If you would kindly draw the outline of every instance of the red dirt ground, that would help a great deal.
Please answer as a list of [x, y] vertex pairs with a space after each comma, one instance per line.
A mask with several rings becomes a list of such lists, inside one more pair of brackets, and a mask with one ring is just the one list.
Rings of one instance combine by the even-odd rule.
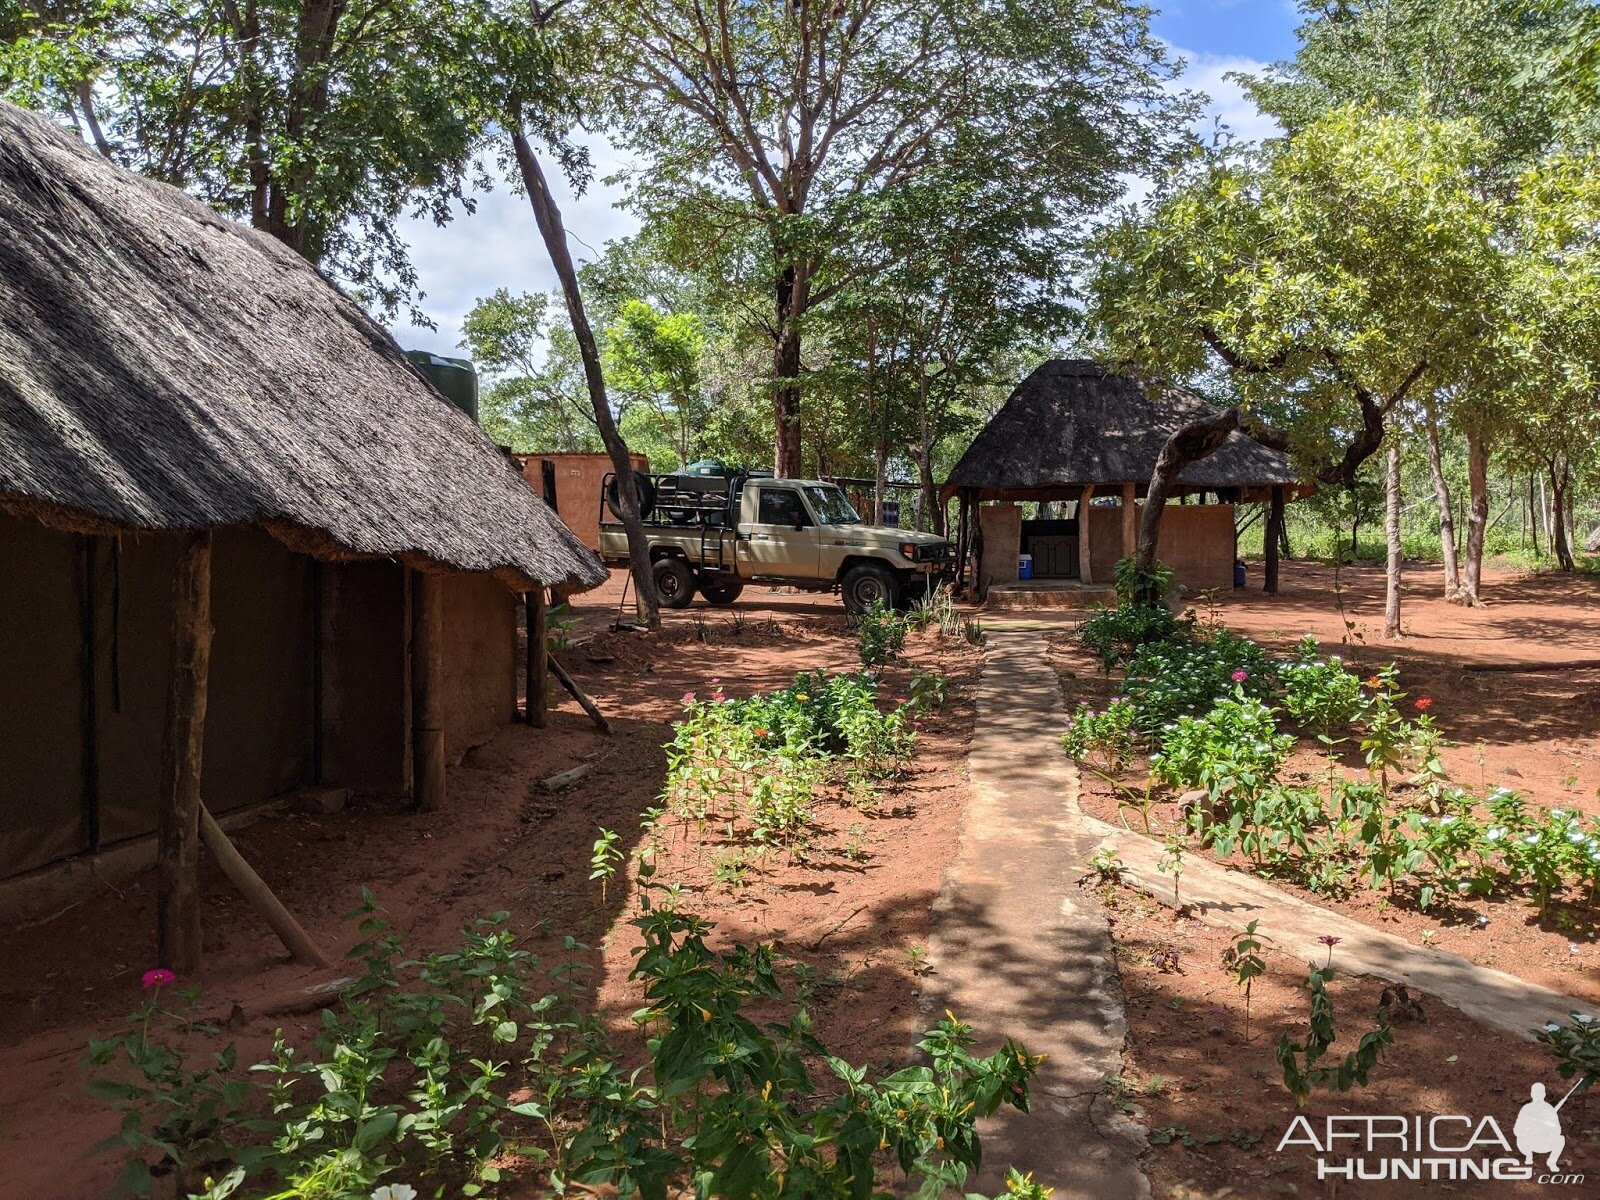
[[[628, 887], [617, 881], [605, 906], [586, 876], [597, 826], [617, 830], [630, 851], [638, 843], [638, 815], [655, 802], [665, 768], [661, 747], [684, 693], [717, 676], [734, 696], [785, 684], [801, 669], [856, 667], [854, 645], [836, 603], [749, 611], [742, 631], [725, 609], [706, 622], [707, 644], [694, 622], [677, 614], [660, 636], [600, 634], [575, 645], [561, 658], [613, 721], [616, 735], [605, 739], [560, 692], [547, 731], [513, 726], [451, 770], [446, 810], [425, 815], [357, 801], [337, 816], [268, 816], [235, 834], [245, 854], [326, 949], [341, 951], [356, 939], [343, 917], [370, 885], [411, 950], [441, 947], [469, 920], [503, 908], [526, 945], [554, 963], [566, 932], [593, 944], [597, 1003], [620, 1022], [636, 1005], [626, 980], [634, 931], [626, 925]], [[870, 813], [823, 803], [806, 863], [771, 854], [752, 867], [741, 890], [711, 885], [709, 859], [673, 836], [657, 877], [682, 881], [694, 892], [689, 908], [720, 923], [720, 936], [774, 940], [827, 981], [811, 1002], [820, 1034], [833, 1050], [853, 1059], [900, 1062], [908, 1057], [917, 1021], [915, 948], [926, 943], [931, 908], [966, 804], [965, 758], [973, 711], [967, 688], [979, 663], [977, 652], [914, 635], [907, 653], [951, 676], [954, 699], [923, 731], [913, 772]], [[88, 1158], [88, 1148], [114, 1129], [113, 1114], [84, 1093], [84, 1046], [141, 1003], [140, 974], [153, 964], [154, 898], [150, 879], [141, 877], [48, 919], [0, 932], [0, 960], [11, 964], [0, 994], [0, 1197], [71, 1200], [107, 1195], [118, 1165], [109, 1157]], [[205, 878], [207, 962], [196, 977], [181, 982], [201, 989], [203, 1011], [224, 1019], [237, 1004], [248, 1013], [317, 979], [291, 964], [270, 934], [208, 867]], [[317, 1016], [244, 1018], [223, 1031], [247, 1063], [266, 1050], [275, 1026], [304, 1034]], [[536, 781], [584, 762], [595, 764], [579, 785], [554, 796], [536, 789]], [[904, 683], [905, 667], [889, 674], [889, 688]]]

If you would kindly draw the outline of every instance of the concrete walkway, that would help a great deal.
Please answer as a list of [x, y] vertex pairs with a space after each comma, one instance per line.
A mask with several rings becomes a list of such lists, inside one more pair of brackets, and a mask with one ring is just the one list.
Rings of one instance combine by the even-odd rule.
[[1033, 1080], [1031, 1114], [1006, 1109], [982, 1127], [985, 1167], [968, 1189], [998, 1192], [1006, 1166], [1014, 1165], [1055, 1188], [1058, 1200], [1133, 1200], [1150, 1195], [1138, 1158], [1147, 1147], [1143, 1130], [1115, 1109], [1102, 1084], [1122, 1069], [1125, 1017], [1108, 924], [1092, 899], [1076, 886], [1102, 834], [1085, 826], [1075, 806], [1076, 773], [1056, 741], [1066, 720], [1060, 687], [1037, 631], [991, 629], [978, 692], [976, 730], [968, 764], [975, 795], [937, 905], [924, 1000], [931, 1017], [947, 1007], [976, 1028], [984, 1053], [1008, 1035], [1047, 1058]]
[[[1421, 946], [1284, 892], [1261, 879], [1220, 867], [1196, 853], [1185, 858], [1177, 900], [1205, 923], [1239, 932], [1252, 919], [1273, 948], [1321, 964], [1329, 952], [1318, 940], [1325, 934], [1340, 938], [1331, 958], [1336, 970], [1370, 976], [1430, 994], [1483, 1024], [1529, 1039], [1547, 1019], [1566, 1024], [1572, 1012], [1594, 1012], [1596, 1005], [1528, 982], [1439, 949]], [[1174, 904], [1172, 876], [1156, 869], [1164, 848], [1155, 840], [1082, 814], [1078, 820], [1104, 844], [1113, 847], [1124, 866], [1124, 879], [1169, 907]]]

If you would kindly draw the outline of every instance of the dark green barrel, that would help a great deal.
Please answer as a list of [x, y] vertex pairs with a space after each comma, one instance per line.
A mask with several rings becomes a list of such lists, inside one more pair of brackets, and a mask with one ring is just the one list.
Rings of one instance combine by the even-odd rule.
[[478, 418], [478, 382], [475, 370], [470, 360], [440, 356], [426, 351], [415, 350], [406, 352], [407, 358], [420, 369], [439, 391], [454, 403], [476, 422]]

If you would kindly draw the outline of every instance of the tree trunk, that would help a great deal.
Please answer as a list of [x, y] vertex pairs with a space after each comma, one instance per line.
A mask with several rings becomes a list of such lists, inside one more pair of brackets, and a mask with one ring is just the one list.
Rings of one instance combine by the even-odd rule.
[[1430, 473], [1438, 507], [1445, 596], [1447, 600], [1453, 599], [1460, 586], [1460, 577], [1457, 556], [1452, 500], [1443, 469], [1438, 424], [1434, 402], [1431, 397], [1425, 405], [1425, 429]]
[[541, 166], [518, 120], [511, 134], [519, 170], [543, 240], [563, 291], [571, 325], [579, 348], [595, 419], [617, 480], [618, 505], [629, 548], [629, 557], [639, 613], [649, 629], [659, 628], [660, 621], [647, 541], [632, 480], [633, 470], [627, 447], [617, 428], [608, 399], [596, 343], [586, 313], [561, 216]]
[[798, 273], [792, 264], [780, 268], [774, 296], [775, 308], [773, 361], [774, 449], [774, 472], [780, 478], [798, 478], [803, 474], [800, 411], [801, 340], [798, 323], [800, 315]]
[[931, 425], [928, 417], [926, 397], [926, 386], [925, 381], [922, 385], [923, 398], [919, 415], [919, 452], [917, 456], [918, 471], [924, 511], [930, 514], [929, 530], [939, 536], [945, 536], [947, 531], [944, 506], [940, 499], [932, 465], [934, 448]]
[[198, 877], [200, 838], [201, 782], [211, 643], [211, 532], [194, 531], [183, 534], [183, 549], [173, 586], [172, 668], [167, 693], [162, 754], [157, 863], [158, 899], [158, 963], [176, 972], [190, 972], [199, 965], [202, 944]]
[[1264, 534], [1264, 592], [1273, 595], [1278, 594], [1280, 586], [1280, 569], [1279, 554], [1283, 536], [1285, 493], [1284, 486], [1278, 485], [1271, 489], [1268, 513]]
[[[1231, 408], [1221, 413], [1198, 420], [1180, 428], [1172, 434], [1158, 456], [1146, 496], [1140, 522], [1136, 566], [1140, 578], [1146, 588], [1154, 573], [1162, 514], [1173, 484], [1186, 467], [1209, 456], [1221, 447], [1240, 422], [1238, 408]], [[1134, 598], [1143, 603], [1161, 603], [1165, 598], [1144, 592]], [[1083, 541], [1084, 514], [1080, 509], [1080, 545]]]
[[1567, 513], [1568, 490], [1570, 486], [1570, 467], [1558, 456], [1552, 456], [1548, 461], [1551, 490], [1551, 502], [1552, 524], [1551, 545], [1561, 570], [1572, 571], [1576, 569], [1575, 559], [1570, 546]]
[[1401, 638], [1401, 581], [1402, 575], [1401, 516], [1401, 452], [1398, 437], [1391, 433], [1391, 445], [1387, 455], [1385, 475], [1386, 492], [1385, 497], [1386, 583], [1384, 637], [1392, 639]]
[[1469, 498], [1465, 560], [1462, 566], [1460, 589], [1454, 599], [1457, 603], [1475, 607], [1481, 604], [1480, 591], [1482, 560], [1488, 523], [1488, 446], [1481, 435], [1469, 431], [1467, 439]]

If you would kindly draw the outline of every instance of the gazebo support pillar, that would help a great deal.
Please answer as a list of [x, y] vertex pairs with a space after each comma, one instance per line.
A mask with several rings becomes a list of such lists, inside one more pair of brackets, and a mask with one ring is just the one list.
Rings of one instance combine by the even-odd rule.
[[1276, 485], [1271, 488], [1268, 515], [1264, 532], [1264, 589], [1267, 594], [1278, 595], [1280, 570], [1279, 562], [1280, 546], [1283, 534], [1285, 495], [1284, 486]]
[[1122, 486], [1121, 505], [1121, 519], [1122, 558], [1133, 558], [1137, 552], [1138, 516], [1136, 505], [1136, 484], [1126, 483]]
[[1088, 484], [1083, 488], [1077, 507], [1079, 577], [1080, 583], [1087, 585], [1094, 583], [1091, 563], [1092, 555], [1090, 504], [1094, 491], [1094, 484]]
[[199, 965], [202, 943], [198, 875], [200, 847], [201, 780], [211, 644], [211, 532], [205, 530], [186, 532], [173, 586], [172, 670], [167, 694], [163, 737], [157, 861], [158, 897], [158, 963], [174, 971], [189, 972]]
[[446, 787], [442, 652], [444, 576], [414, 571], [411, 601], [411, 663], [413, 750], [413, 795], [415, 806], [422, 811], [435, 811], [443, 805]]

